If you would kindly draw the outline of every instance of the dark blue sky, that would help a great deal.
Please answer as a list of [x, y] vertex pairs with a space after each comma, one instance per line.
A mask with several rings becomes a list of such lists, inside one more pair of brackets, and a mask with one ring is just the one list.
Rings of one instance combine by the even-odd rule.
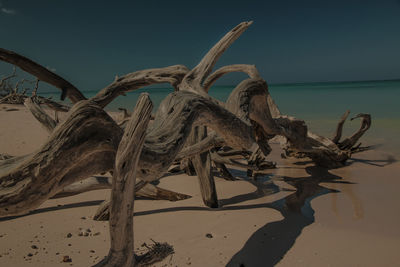
[[[17, 52], [33, 59], [44, 66], [48, 66], [83, 90], [97, 90], [109, 84], [116, 74], [121, 75], [141, 69], [178, 64], [193, 67], [216, 41], [237, 24], [245, 20], [253, 20], [254, 24], [227, 50], [220, 60], [217, 66], [239, 63], [256, 64], [265, 79], [271, 83], [395, 79], [400, 78], [400, 0], [354, 1], [277, 1], [207, 1], [114, 1], [14, 0], [10, 1], [0, 0], [0, 46]], [[221, 82], [227, 84], [233, 83], [243, 76], [229, 75]], [[8, 73], [12, 68], [3, 62], [0, 66], [0, 74]]]

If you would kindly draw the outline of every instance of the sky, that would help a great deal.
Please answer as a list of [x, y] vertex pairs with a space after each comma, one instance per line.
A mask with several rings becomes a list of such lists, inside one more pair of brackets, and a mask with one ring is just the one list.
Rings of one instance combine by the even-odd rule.
[[[297, 1], [282, 0], [268, 1], [220, 1], [216, 0], [186, 1], [128, 1], [0, 0], [0, 47], [17, 52], [53, 70], [82, 90], [99, 90], [113, 81], [114, 77], [142, 69], [182, 64], [190, 68], [194, 67], [208, 50], [227, 32], [242, 21], [255, 21], [250, 27], [224, 54], [218, 62], [217, 67], [229, 64], [255, 64], [266, 81], [270, 83], [283, 83], [400, 79], [400, 0]], [[219, 84], [234, 84], [245, 77], [238, 74], [229, 74]], [[10, 72], [13, 68], [5, 63], [0, 63], [0, 76]]]

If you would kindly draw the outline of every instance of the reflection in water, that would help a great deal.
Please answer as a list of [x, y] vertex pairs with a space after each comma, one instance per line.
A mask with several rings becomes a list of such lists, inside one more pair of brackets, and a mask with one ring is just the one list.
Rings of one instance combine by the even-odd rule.
[[[274, 209], [280, 212], [284, 218], [282, 220], [269, 223], [257, 230], [248, 240], [242, 249], [233, 256], [227, 266], [272, 266], [278, 263], [292, 246], [304, 227], [308, 226], [314, 222], [314, 211], [309, 203], [313, 198], [330, 193], [337, 193], [339, 191], [321, 186], [320, 183], [347, 184], [351, 182], [341, 181], [342, 177], [329, 173], [327, 169], [313, 166], [311, 167], [306, 167], [307, 177], [294, 178], [286, 176], [277, 176], [279, 177], [266, 176], [259, 180], [250, 182], [258, 188], [255, 192], [220, 201], [222, 205], [227, 205], [234, 204], [243, 201], [257, 198], [278, 192], [281, 189], [273, 183], [277, 179], [281, 180], [293, 186], [296, 190], [284, 198], [273, 202], [264, 204], [265, 207]], [[233, 175], [246, 177], [239, 171]]]

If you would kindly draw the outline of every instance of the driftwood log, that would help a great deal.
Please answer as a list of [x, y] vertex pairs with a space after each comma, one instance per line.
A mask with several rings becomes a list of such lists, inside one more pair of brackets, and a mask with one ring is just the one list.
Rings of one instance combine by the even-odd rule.
[[153, 107], [148, 95], [144, 94], [139, 99], [130, 121], [128, 123], [122, 138], [119, 144], [115, 160], [111, 198], [110, 216], [109, 223], [110, 227], [111, 245], [109, 253], [107, 257], [95, 266], [114, 266], [129, 267], [135, 264], [133, 236], [133, 221], [135, 185], [138, 161], [145, 138], [147, 126], [150, 119], [152, 107]]
[[[99, 266], [130, 266], [134, 265], [133, 248], [132, 217], [135, 187], [144, 189], [148, 183], [161, 178], [175, 161], [192, 162], [199, 180], [203, 201], [208, 207], [219, 207], [212, 170], [212, 162], [229, 178], [229, 171], [225, 165], [236, 165], [252, 171], [274, 167], [274, 164], [266, 161], [271, 150], [269, 140], [279, 136], [287, 156], [307, 156], [318, 165], [330, 168], [342, 167], [351, 154], [361, 150], [358, 141], [371, 125], [371, 117], [367, 114], [358, 114], [362, 121], [361, 128], [354, 134], [340, 142], [344, 122], [349, 114], [343, 116], [332, 139], [317, 135], [309, 131], [305, 121], [281, 114], [268, 91], [268, 85], [253, 65], [232, 65], [223, 67], [212, 73], [213, 68], [224, 51], [250, 26], [252, 22], [243, 22], [230, 31], [210, 49], [197, 66], [191, 70], [181, 65], [139, 71], [120, 77], [89, 100], [85, 98], [79, 89], [61, 77], [33, 61], [12, 51], [0, 49], [0, 60], [13, 64], [62, 91], [61, 99], [69, 98], [73, 104], [71, 108], [53, 105], [53, 110], [68, 111], [65, 121], [59, 122], [49, 117], [36, 102], [38, 96], [26, 99], [25, 104], [50, 134], [48, 141], [37, 151], [29, 155], [0, 160], [0, 216], [20, 215], [31, 211], [48, 199], [91, 190], [99, 185], [90, 180], [86, 180], [89, 185], [80, 182], [102, 173], [113, 172], [111, 201], [103, 203], [102, 210], [97, 215], [104, 218], [110, 217], [111, 247], [109, 255]], [[161, 102], [151, 126], [147, 126], [151, 115], [151, 103], [147, 95], [141, 96], [132, 115], [126, 114], [123, 124], [127, 123], [125, 130], [103, 110], [115, 98], [128, 92], [154, 83], [169, 83], [176, 89]], [[225, 103], [210, 97], [208, 93], [215, 81], [230, 72], [243, 72], [250, 76], [234, 89]], [[243, 156], [248, 163], [224, 157], [230, 155]], [[220, 149], [229, 146], [231, 150]], [[106, 186], [110, 189], [110, 179]]]

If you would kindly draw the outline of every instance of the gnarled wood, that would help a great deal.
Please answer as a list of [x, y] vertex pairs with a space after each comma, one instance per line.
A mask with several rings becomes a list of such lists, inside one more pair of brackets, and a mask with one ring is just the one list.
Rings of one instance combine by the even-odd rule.
[[[175, 160], [182, 159], [181, 164], [191, 157], [199, 178], [204, 203], [211, 207], [217, 207], [218, 201], [211, 169], [211, 159], [221, 171], [229, 173], [224, 164], [230, 164], [254, 171], [275, 166], [264, 159], [270, 152], [269, 140], [278, 135], [285, 139], [286, 151], [308, 156], [317, 164], [330, 168], [342, 166], [359, 146], [355, 146], [359, 139], [371, 126], [370, 114], [358, 114], [362, 119], [361, 128], [350, 137], [340, 142], [342, 127], [347, 115], [343, 116], [333, 140], [311, 133], [304, 121], [281, 114], [268, 91], [267, 83], [261, 78], [254, 65], [234, 65], [223, 67], [210, 75], [215, 64], [224, 51], [250, 26], [251, 22], [243, 22], [225, 35], [205, 56], [196, 67], [190, 70], [181, 65], [135, 72], [118, 78], [89, 101], [72, 84], [33, 61], [8, 50], [0, 49], [0, 59], [15, 65], [62, 90], [62, 98], [69, 97], [74, 105], [67, 115], [67, 120], [57, 125], [29, 98], [26, 104], [51, 133], [49, 140], [37, 151], [29, 155], [11, 158], [2, 155], [0, 162], [0, 216], [24, 214], [37, 207], [48, 198], [109, 186], [110, 180], [100, 185], [99, 180], [80, 183], [80, 187], [73, 187], [74, 183], [99, 173], [113, 171], [111, 204], [105, 200], [96, 218], [110, 215], [111, 248], [108, 257], [97, 266], [133, 266], [135, 261], [133, 251], [133, 209], [135, 189], [142, 187], [142, 195], [182, 199], [188, 196], [155, 187], [148, 182], [161, 178]], [[152, 103], [146, 95], [141, 96], [124, 132], [102, 109], [121, 94], [152, 84], [168, 82], [177, 90], [166, 97], [159, 107], [153, 124], [146, 130], [151, 114]], [[210, 97], [207, 92], [211, 85], [224, 74], [236, 71], [246, 72], [250, 78], [243, 81], [234, 89], [225, 104]], [[234, 159], [224, 158], [214, 148], [227, 144], [248, 159], [248, 165]], [[18, 83], [9, 99], [19, 101], [24, 100], [28, 96], [17, 94]], [[43, 102], [58, 111], [65, 111], [70, 108]], [[208, 137], [206, 132], [212, 130], [212, 134]], [[249, 158], [248, 151], [253, 152]]]
[[199, 93], [205, 94], [205, 91], [202, 87], [203, 83], [205, 79], [211, 72], [213, 68], [217, 61], [226, 49], [252, 24], [252, 21], [248, 22], [243, 22], [235, 27], [221, 38], [208, 52], [202, 59], [196, 67], [186, 74], [182, 81], [178, 86], [179, 90], [186, 90]]
[[70, 107], [66, 105], [58, 103], [47, 98], [42, 97], [40, 96], [36, 96], [37, 99], [40, 104], [45, 105], [51, 109], [55, 111], [62, 112], [68, 112], [70, 109]]
[[232, 65], [224, 66], [220, 68], [210, 75], [204, 82], [203, 87], [206, 92], [208, 92], [210, 88], [214, 83], [217, 79], [221, 78], [224, 75], [228, 73], [237, 72], [243, 72], [247, 74], [250, 78], [260, 78], [260, 75], [258, 71], [255, 66], [256, 65], [238, 64], [234, 64], [236, 65]]
[[[275, 104], [273, 107], [273, 113], [278, 116], [273, 117], [270, 109], [269, 104], [273, 102], [269, 95], [266, 82], [261, 79], [247, 79], [238, 85], [231, 94], [227, 100], [226, 107], [255, 130], [255, 135], [258, 145], [263, 151], [264, 155], [268, 155], [270, 149], [267, 141], [277, 135], [285, 137], [287, 141], [286, 146], [286, 150], [299, 152], [310, 158], [319, 165], [330, 168], [334, 168], [342, 166], [351, 155], [351, 149], [342, 149], [329, 139], [315, 134], [309, 131], [304, 121], [287, 116], [279, 115], [279, 111]], [[361, 128], [354, 136], [354, 140], [360, 137], [368, 128], [368, 118]]]
[[165, 172], [172, 163], [179, 152], [183, 147], [190, 133], [193, 126], [204, 125], [215, 131], [229, 145], [238, 149], [248, 149], [255, 145], [255, 141], [251, 127], [240, 120], [233, 114], [209, 99], [194, 93], [183, 91], [180, 91], [169, 94], [160, 105], [155, 117], [153, 124], [149, 127], [141, 158], [139, 164], [140, 171], [137, 177], [143, 180], [150, 181], [157, 179]]
[[[49, 140], [40, 151], [29, 156], [26, 162], [19, 162], [5, 172], [0, 173], [0, 216], [23, 214], [33, 209], [68, 185], [93, 175], [111, 170], [115, 154], [115, 147], [119, 142], [122, 131], [109, 116], [91, 101], [83, 101], [76, 104], [70, 112], [67, 120], [56, 128]], [[166, 116], [156, 116], [154, 123], [148, 130], [144, 146], [140, 157], [138, 178], [148, 182], [159, 178], [166, 172], [188, 137], [193, 126], [200, 125], [206, 125], [217, 132], [230, 146], [240, 149], [248, 149], [255, 144], [251, 128], [231, 113], [207, 98], [188, 92], [176, 92], [169, 95], [163, 103], [166, 109], [170, 111]], [[71, 166], [71, 162], [76, 165]]]
[[342, 135], [343, 127], [344, 124], [347, 118], [350, 113], [350, 112], [348, 109], [342, 116], [337, 126], [335, 134], [333, 138], [332, 137], [332, 142], [336, 144], [340, 141]]
[[202, 153], [203, 152], [208, 151], [213, 148], [221, 146], [225, 144], [223, 138], [219, 137], [214, 133], [211, 133], [205, 138], [198, 142], [193, 145], [185, 147], [179, 152], [175, 158], [176, 161], [179, 161], [185, 158], [189, 158]]
[[130, 120], [127, 125], [116, 154], [115, 164], [111, 197], [110, 219], [109, 221], [111, 241], [111, 246], [108, 256], [95, 266], [101, 266], [130, 267], [135, 265], [133, 237], [133, 221], [135, 186], [137, 167], [138, 161], [145, 138], [146, 129], [150, 118], [153, 105], [147, 94], [142, 94], [139, 99]]
[[27, 156], [15, 159], [5, 160], [0, 168], [0, 216], [18, 215], [24, 214], [37, 207], [46, 200], [58, 192], [64, 187], [75, 182], [86, 178], [98, 173], [112, 170], [116, 149], [122, 136], [122, 131], [115, 123], [101, 108], [89, 101], [83, 101], [76, 104], [71, 111], [66, 121], [56, 127], [46, 144], [37, 152]]
[[352, 120], [356, 118], [362, 118], [361, 124], [359, 130], [356, 131], [353, 135], [338, 143], [339, 148], [343, 150], [352, 150], [358, 141], [370, 127], [371, 125], [371, 115], [369, 114], [365, 114], [361, 113], [350, 119]]
[[35, 102], [33, 98], [32, 97], [30, 98], [26, 98], [24, 104], [31, 112], [32, 114], [50, 134], [56, 126], [57, 122], [50, 117], [46, 112], [42, 110], [40, 106], [36, 103]]
[[178, 201], [187, 199], [192, 197], [188, 195], [176, 192], [159, 187], [149, 183], [148, 182], [141, 190], [136, 193], [137, 198], [138, 197], [156, 200]]
[[[190, 159], [192, 162], [199, 181], [200, 190], [204, 204], [211, 208], [218, 208], [218, 200], [213, 173], [212, 174], [211, 167], [211, 163], [210, 152], [206, 151], [194, 156]], [[195, 144], [207, 138], [207, 128], [203, 126], [196, 126], [192, 131], [191, 135], [189, 139], [189, 144]]]
[[[218, 59], [229, 46], [250, 26], [252, 22], [244, 22], [241, 23], [225, 35], [220, 41], [216, 43], [202, 59], [198, 65], [189, 72], [186, 75], [178, 86], [179, 90], [189, 91], [197, 93], [205, 96], [207, 91], [202, 86], [204, 80], [211, 72]], [[218, 202], [213, 175], [211, 169], [211, 161], [209, 152], [204, 152], [195, 156], [191, 160], [199, 180], [203, 201], [208, 207], [218, 207]], [[206, 138], [207, 134], [207, 127], [195, 127], [189, 142], [189, 146]]]
[[[105, 176], [93, 176], [81, 181], [74, 183], [63, 188], [62, 190], [52, 197], [52, 199], [59, 198], [67, 197], [95, 190], [110, 189], [112, 188], [112, 178]], [[147, 183], [142, 183], [140, 180], [135, 186], [135, 196], [138, 197], [156, 200], [161, 200], [176, 201], [186, 199], [191, 197], [191, 196], [161, 188], [157, 186]]]
[[[288, 150], [302, 153], [321, 165], [328, 167], [341, 166], [350, 156], [356, 142], [369, 127], [370, 119], [367, 114], [363, 115], [362, 127], [353, 136], [338, 144], [327, 138], [313, 134], [308, 130], [305, 121], [282, 115], [269, 94], [266, 82], [260, 78], [254, 66], [246, 65], [235, 65], [222, 68], [207, 78], [216, 62], [225, 50], [251, 23], [243, 22], [229, 32], [213, 47], [193, 70], [189, 71], [183, 66], [178, 65], [165, 68], [140, 71], [118, 78], [109, 86], [101, 91], [90, 101], [76, 103], [70, 112], [67, 121], [58, 125], [48, 141], [39, 151], [28, 156], [5, 160], [0, 163], [0, 216], [20, 214], [30, 210], [65, 187], [75, 182], [99, 173], [112, 170], [116, 147], [122, 135], [122, 130], [101, 109], [119, 95], [146, 85], [162, 82], [168, 82], [182, 91], [175, 92], [166, 97], [159, 108], [152, 126], [147, 129], [146, 136], [138, 165], [138, 178], [146, 182], [159, 179], [178, 156], [197, 156], [186, 152], [179, 155], [186, 143], [193, 127], [207, 127], [223, 139], [224, 144], [238, 150], [251, 151], [261, 149], [265, 157], [271, 152], [267, 141], [276, 136], [283, 136], [287, 141]], [[43, 71], [43, 67], [24, 57], [3, 49], [0, 54], [0, 59], [26, 67], [41, 80], [56, 84], [75, 102], [81, 99], [77, 89], [61, 78]], [[221, 103], [207, 95], [206, 90], [221, 75], [234, 70], [247, 72], [250, 77], [238, 85], [231, 94], [226, 104]], [[203, 134], [197, 137], [198, 144], [191, 144], [202, 153], [208, 153], [213, 141]], [[66, 162], [65, 157], [72, 161]]]
[[167, 67], [143, 70], [131, 73], [124, 76], [118, 78], [111, 84], [102, 90], [94, 96], [91, 100], [95, 102], [104, 108], [107, 105], [117, 97], [126, 93], [149, 85], [163, 83], [169, 83], [176, 88], [188, 71], [186, 67], [182, 65], [175, 65]]
[[96, 190], [107, 189], [111, 189], [112, 187], [112, 179], [111, 177], [103, 176], [93, 176], [80, 181], [76, 182], [70, 185], [64, 187], [64, 188], [51, 198], [53, 199], [67, 197], [77, 195], [82, 193]]

